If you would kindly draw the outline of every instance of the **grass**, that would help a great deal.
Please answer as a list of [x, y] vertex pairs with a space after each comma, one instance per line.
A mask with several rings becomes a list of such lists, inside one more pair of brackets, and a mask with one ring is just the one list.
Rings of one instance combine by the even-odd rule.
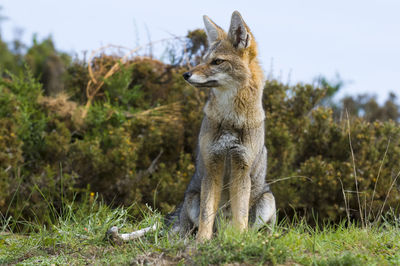
[[52, 225], [42, 226], [27, 222], [25, 226], [31, 233], [12, 233], [12, 229], [18, 224], [11, 219], [1, 221], [0, 234], [0, 264], [16, 264], [20, 265], [39, 264], [61, 264], [65, 265], [96, 264], [179, 264], [205, 265], [212, 264], [239, 263], [247, 265], [267, 264], [336, 265], [400, 265], [400, 222], [393, 217], [380, 225], [368, 228], [362, 228], [353, 224], [348, 225], [344, 223], [334, 226], [312, 227], [301, 221], [295, 223], [283, 222], [271, 230], [256, 231], [252, 230], [241, 234], [232, 229], [228, 224], [223, 224], [213, 239], [202, 244], [196, 244], [194, 238], [184, 239], [169, 237], [161, 231], [153, 232], [142, 238], [137, 239], [120, 246], [113, 245], [104, 239], [105, 233], [110, 226], [116, 225], [126, 232], [151, 225], [160, 220], [161, 216], [150, 209], [145, 211], [143, 220], [136, 222], [129, 215], [129, 209], [134, 207], [112, 209], [92, 197], [85, 203], [78, 203], [65, 204], [62, 212], [57, 214]]

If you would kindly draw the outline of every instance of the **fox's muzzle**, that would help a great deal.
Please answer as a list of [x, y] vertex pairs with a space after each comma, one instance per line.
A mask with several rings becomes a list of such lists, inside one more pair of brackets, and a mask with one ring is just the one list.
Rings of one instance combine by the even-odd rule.
[[192, 73], [190, 72], [185, 72], [183, 75], [184, 79], [187, 80], [192, 76]]

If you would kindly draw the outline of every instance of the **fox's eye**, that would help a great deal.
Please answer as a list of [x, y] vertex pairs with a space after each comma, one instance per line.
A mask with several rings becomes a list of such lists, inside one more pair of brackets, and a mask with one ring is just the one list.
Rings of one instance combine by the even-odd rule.
[[212, 60], [211, 64], [214, 65], [218, 65], [224, 62], [224, 60], [222, 59], [217, 58], [217, 59]]

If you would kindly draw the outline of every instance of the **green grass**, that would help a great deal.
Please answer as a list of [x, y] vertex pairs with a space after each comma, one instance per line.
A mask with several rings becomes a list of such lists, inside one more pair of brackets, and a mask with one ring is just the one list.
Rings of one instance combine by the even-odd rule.
[[36, 264], [62, 264], [66, 265], [95, 264], [130, 264], [134, 263], [155, 264], [167, 263], [172, 264], [189, 264], [200, 265], [234, 263], [235, 262], [250, 265], [264, 264], [339, 265], [400, 265], [400, 227], [396, 219], [391, 219], [392, 223], [386, 222], [381, 225], [366, 229], [353, 225], [347, 226], [343, 224], [313, 228], [301, 221], [294, 223], [284, 222], [270, 230], [266, 229], [261, 231], [250, 230], [241, 234], [232, 229], [228, 224], [223, 224], [213, 239], [202, 244], [196, 244], [194, 238], [184, 239], [169, 237], [160, 230], [149, 234], [144, 237], [119, 246], [114, 246], [104, 239], [105, 233], [110, 226], [115, 225], [120, 226], [122, 232], [129, 231], [151, 225], [160, 220], [161, 216], [149, 209], [145, 211], [143, 221], [135, 222], [129, 215], [129, 208], [112, 209], [100, 202], [93, 201], [82, 204], [66, 204], [62, 212], [54, 215], [56, 218], [52, 225], [41, 226], [30, 223], [24, 225], [31, 233], [11, 233], [12, 229], [18, 224], [11, 219], [7, 221], [3, 220], [0, 229], [0, 264], [17, 264], [21, 265]]

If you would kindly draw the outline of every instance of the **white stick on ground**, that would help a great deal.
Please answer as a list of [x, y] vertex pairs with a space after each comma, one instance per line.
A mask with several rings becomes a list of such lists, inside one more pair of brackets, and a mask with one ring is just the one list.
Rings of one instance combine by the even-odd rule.
[[157, 229], [157, 223], [152, 226], [144, 228], [140, 230], [135, 231], [130, 233], [119, 234], [118, 231], [118, 227], [114, 226], [110, 228], [107, 232], [107, 235], [111, 236], [111, 240], [112, 240], [115, 242], [127, 241], [135, 239], [140, 237], [144, 235], [149, 232], [154, 231]]

